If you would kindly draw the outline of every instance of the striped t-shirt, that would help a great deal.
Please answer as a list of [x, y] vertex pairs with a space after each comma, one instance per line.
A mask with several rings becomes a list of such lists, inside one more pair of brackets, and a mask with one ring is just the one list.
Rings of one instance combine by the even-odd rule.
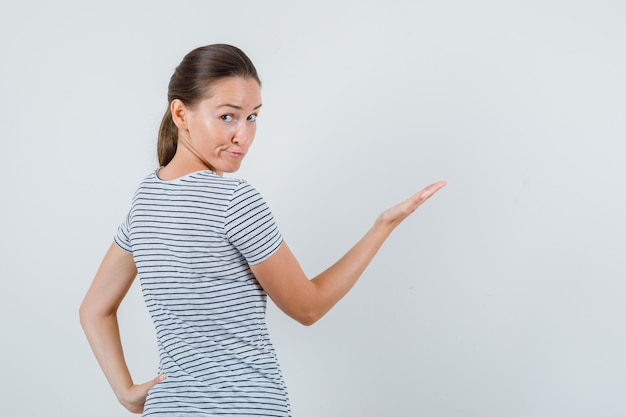
[[248, 265], [264, 261], [278, 249], [283, 240], [270, 211], [259, 192], [243, 180], [221, 177], [208, 170], [193, 173], [172, 181], [159, 180], [156, 170], [142, 181], [134, 196], [131, 208], [114, 239], [118, 246], [133, 254], [144, 299], [155, 326], [160, 359], [159, 371], [168, 377], [151, 390], [146, 401], [143, 416], [290, 416], [287, 393], [265, 323], [266, 294], [253, 275]]

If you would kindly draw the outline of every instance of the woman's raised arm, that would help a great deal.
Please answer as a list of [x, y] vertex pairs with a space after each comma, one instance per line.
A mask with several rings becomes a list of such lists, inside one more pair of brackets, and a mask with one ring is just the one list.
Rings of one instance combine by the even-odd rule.
[[251, 265], [251, 269], [260, 284], [278, 307], [288, 315], [304, 325], [311, 325], [323, 316], [351, 289], [392, 231], [405, 219], [430, 197], [447, 184], [444, 180], [430, 185], [406, 200], [388, 209], [381, 214], [363, 237], [338, 261], [311, 280], [305, 275], [296, 259], [284, 241], [281, 246], [272, 256], [256, 265]]

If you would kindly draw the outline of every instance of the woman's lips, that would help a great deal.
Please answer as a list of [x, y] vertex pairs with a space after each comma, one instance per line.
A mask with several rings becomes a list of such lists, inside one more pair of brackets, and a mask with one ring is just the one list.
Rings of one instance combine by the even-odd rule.
[[246, 154], [242, 152], [228, 151], [227, 150], [227, 154], [234, 158], [243, 158], [245, 155]]

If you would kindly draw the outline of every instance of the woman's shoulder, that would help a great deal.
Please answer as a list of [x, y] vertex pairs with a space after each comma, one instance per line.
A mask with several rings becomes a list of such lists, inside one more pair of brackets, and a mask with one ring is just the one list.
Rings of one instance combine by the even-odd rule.
[[159, 184], [176, 186], [205, 183], [206, 184], [219, 184], [236, 186], [246, 182], [244, 179], [240, 178], [221, 176], [210, 170], [201, 170], [170, 178], [160, 175], [161, 168], [157, 168], [149, 173], [144, 179], [143, 182], [150, 182]]
[[237, 195], [246, 194], [259, 194], [256, 188], [243, 178], [227, 176], [221, 176], [210, 170], [205, 170], [197, 171], [172, 179], [164, 179], [159, 176], [159, 170], [156, 169], [145, 177], [140, 188], [146, 188], [184, 192], [185, 191], [212, 194], [216, 194], [223, 197], [229, 196], [234, 199]]

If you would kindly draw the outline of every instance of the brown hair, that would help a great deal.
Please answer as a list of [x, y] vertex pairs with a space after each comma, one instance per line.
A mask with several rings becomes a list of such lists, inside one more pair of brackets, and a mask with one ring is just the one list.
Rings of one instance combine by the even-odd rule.
[[173, 100], [179, 99], [187, 106], [192, 106], [202, 99], [210, 96], [213, 85], [224, 78], [234, 77], [251, 78], [255, 80], [261, 85], [261, 81], [253, 64], [243, 51], [236, 47], [224, 44], [215, 44], [197, 48], [188, 53], [175, 70], [170, 80], [168, 88], [168, 108], [162, 120], [158, 135], [157, 152], [160, 166], [165, 166], [170, 162], [176, 152], [178, 137], [178, 129], [172, 119], [170, 107]]

